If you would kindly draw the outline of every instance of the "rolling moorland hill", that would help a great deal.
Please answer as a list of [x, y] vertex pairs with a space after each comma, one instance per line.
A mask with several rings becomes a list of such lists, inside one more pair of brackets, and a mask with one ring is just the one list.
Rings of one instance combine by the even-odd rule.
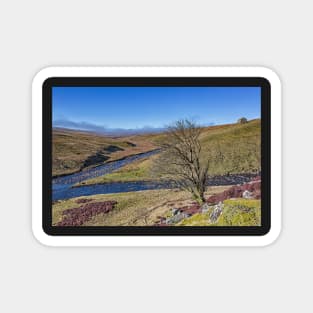
[[[231, 124], [207, 127], [202, 130], [200, 141], [201, 141], [203, 152], [203, 156], [210, 159], [210, 164], [209, 171], [211, 176], [230, 174], [256, 173], [260, 172], [261, 126], [259, 118], [258, 120], [253, 120], [245, 124]], [[153, 163], [157, 156], [154, 156], [147, 159], [138, 160], [119, 169], [109, 174], [84, 181], [78, 185], [105, 183], [117, 181], [127, 181], [154, 180], [158, 178], [153, 170]], [[160, 146], [164, 141], [166, 137], [163, 132], [162, 134], [141, 135], [136, 137], [132, 137], [132, 140], [141, 138], [141, 141], [148, 142], [156, 146]], [[219, 154], [223, 157], [218, 157]]]
[[[210, 157], [211, 160], [209, 170], [212, 175], [221, 175], [229, 173], [258, 173], [261, 169], [261, 123], [260, 119], [256, 119], [244, 124], [234, 124], [224, 125], [207, 128], [202, 132], [200, 140], [203, 148], [205, 157]], [[219, 155], [222, 157], [215, 157]]]
[[155, 149], [155, 145], [139, 137], [138, 138], [126, 137], [116, 138], [99, 135], [92, 133], [71, 130], [54, 128], [53, 130], [52, 149], [53, 168], [52, 172], [53, 176], [69, 174], [76, 172], [88, 167], [101, 164], [110, 161], [119, 159], [128, 156], [148, 151]]

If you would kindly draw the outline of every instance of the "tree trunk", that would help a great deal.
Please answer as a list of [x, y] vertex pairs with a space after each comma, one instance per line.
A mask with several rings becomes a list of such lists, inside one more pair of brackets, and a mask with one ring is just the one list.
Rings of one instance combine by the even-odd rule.
[[201, 204], [205, 202], [206, 200], [204, 196], [204, 190], [201, 190], [199, 193], [200, 201], [201, 199]]

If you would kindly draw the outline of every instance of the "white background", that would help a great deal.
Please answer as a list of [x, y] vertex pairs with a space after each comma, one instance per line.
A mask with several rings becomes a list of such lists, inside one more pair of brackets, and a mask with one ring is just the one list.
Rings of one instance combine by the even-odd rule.
[[[0, 309], [4, 312], [191, 312], [274, 312], [311, 311], [312, 258], [311, 225], [313, 219], [311, 193], [312, 161], [312, 52], [311, 37], [312, 21], [310, 1], [169, 1], [64, 1], [2, 1], [0, 5], [0, 135], [1, 142], [0, 167], [1, 224]], [[283, 86], [283, 167], [284, 171], [283, 230], [277, 243], [265, 248], [139, 248], [47, 248], [36, 242], [31, 233], [31, 81], [37, 70], [51, 65], [253, 65], [270, 67], [280, 75]]]

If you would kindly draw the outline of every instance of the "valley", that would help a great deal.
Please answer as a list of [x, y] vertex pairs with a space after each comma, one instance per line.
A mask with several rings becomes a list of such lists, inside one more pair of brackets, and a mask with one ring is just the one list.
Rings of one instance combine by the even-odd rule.
[[[184, 226], [202, 224], [209, 220], [208, 216], [212, 214], [219, 202], [226, 207], [226, 212], [232, 212], [234, 207], [244, 212], [253, 211], [253, 225], [257, 224], [256, 217], [260, 210], [259, 189], [252, 190], [247, 198], [243, 198], [243, 191], [234, 198], [230, 196], [217, 202], [206, 206], [197, 204], [188, 192], [181, 190], [165, 175], [155, 170], [155, 165], [163, 152], [162, 148], [167, 139], [166, 133], [141, 134], [128, 136], [111, 137], [89, 132], [76, 131], [63, 129], [53, 129], [53, 225], [60, 223], [66, 216], [66, 210], [76, 208], [78, 212], [84, 212], [84, 208], [89, 210], [94, 205], [101, 203], [105, 206], [106, 201], [114, 201], [115, 205], [98, 214], [92, 215], [87, 220], [79, 219], [83, 226], [159, 225]], [[261, 170], [260, 161], [260, 133], [261, 129], [260, 120], [256, 119], [244, 124], [231, 124], [205, 127], [201, 128], [199, 139], [203, 153], [203, 157], [210, 160], [208, 169], [209, 177], [205, 193], [206, 198], [230, 190], [231, 186], [242, 185], [248, 183], [258, 176]], [[210, 225], [231, 223], [224, 218], [224, 223], [222, 220], [204, 224]], [[245, 213], [248, 220], [244, 222], [236, 217], [237, 223], [249, 224], [250, 215]], [[236, 198], [240, 200], [239, 204], [232, 203]]]

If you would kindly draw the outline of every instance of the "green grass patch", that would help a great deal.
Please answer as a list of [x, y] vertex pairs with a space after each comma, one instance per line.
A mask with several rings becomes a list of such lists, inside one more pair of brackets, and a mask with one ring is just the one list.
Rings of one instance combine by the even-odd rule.
[[209, 214], [208, 212], [206, 213], [199, 213], [195, 214], [192, 216], [181, 221], [174, 226], [210, 226], [209, 222]]
[[94, 178], [86, 180], [76, 185], [76, 186], [83, 185], [99, 184], [103, 183], [118, 182], [142, 181], [158, 180], [152, 175], [151, 171], [151, 167], [157, 155], [155, 155], [148, 158], [143, 159], [133, 162], [122, 167], [109, 174]]
[[261, 226], [261, 200], [256, 200], [241, 199], [237, 200], [226, 200], [223, 202], [225, 206], [224, 205], [223, 213], [218, 220], [216, 224], [218, 226]]
[[232, 200], [225, 200], [223, 203], [224, 205], [222, 213], [216, 223], [210, 223], [209, 221], [210, 217], [213, 207], [208, 212], [204, 213], [199, 213], [185, 219], [175, 226], [261, 226], [261, 200], [236, 199]]

